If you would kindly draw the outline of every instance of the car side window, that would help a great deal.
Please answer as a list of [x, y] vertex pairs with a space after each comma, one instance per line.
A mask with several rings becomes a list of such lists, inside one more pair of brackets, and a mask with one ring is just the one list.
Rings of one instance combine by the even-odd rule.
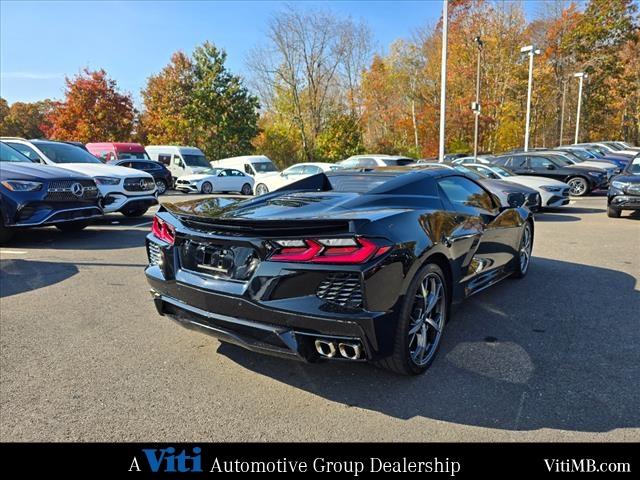
[[544, 169], [548, 168], [549, 165], [553, 166], [553, 162], [543, 157], [535, 156], [530, 156], [529, 159], [529, 166], [534, 169]]
[[173, 160], [174, 165], [182, 166], [182, 161], [180, 157], [178, 155], [174, 155]]
[[229, 170], [221, 170], [218, 175], [220, 177], [224, 177], [228, 176], [228, 174]]
[[312, 165], [309, 165], [304, 167], [303, 172], [305, 174], [316, 174], [321, 173], [322, 169], [320, 167]]
[[245, 175], [245, 174], [238, 170], [230, 170], [231, 174], [231, 176], [242, 177], [246, 176]]
[[361, 167], [376, 167], [377, 165], [376, 161], [372, 158], [360, 158], [358, 162], [358, 166]]
[[526, 165], [527, 157], [525, 156], [513, 156], [509, 158], [508, 162], [505, 163], [504, 166], [515, 168], [524, 168]]
[[475, 169], [479, 172], [486, 175], [490, 178], [495, 179], [499, 179], [500, 177], [490, 169], [483, 166], [475, 166]]
[[250, 164], [245, 164], [244, 167], [244, 171], [249, 175], [253, 175], [253, 171]]
[[18, 151], [31, 160], [38, 162], [42, 162], [42, 160], [38, 154], [31, 148], [25, 145], [17, 143], [9, 142], [4, 142], [6, 143]]
[[286, 170], [286, 175], [299, 175], [303, 173], [304, 166], [296, 166], [294, 167], [292, 167]]
[[458, 176], [451, 176], [440, 179], [438, 183], [444, 194], [451, 204], [456, 208], [464, 210], [470, 208], [491, 211], [496, 209], [491, 195], [479, 185], [473, 181], [467, 178]]
[[353, 159], [349, 159], [344, 161], [341, 165], [344, 168], [352, 168], [358, 165], [359, 158], [354, 158]]
[[158, 161], [163, 164], [165, 165], [169, 165], [170, 164], [171, 156], [166, 154], [159, 154], [158, 157]]

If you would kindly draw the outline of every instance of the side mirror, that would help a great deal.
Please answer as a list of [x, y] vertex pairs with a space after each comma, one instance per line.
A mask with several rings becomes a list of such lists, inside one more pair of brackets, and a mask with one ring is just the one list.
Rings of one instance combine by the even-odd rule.
[[286, 178], [287, 176], [288, 175], [284, 172], [282, 172], [281, 171], [280, 176]]
[[555, 168], [556, 167], [552, 164], [546, 164], [546, 166], [545, 166], [547, 170], [554, 170]]
[[512, 192], [507, 195], [507, 204], [512, 208], [518, 208], [524, 205], [526, 201], [525, 195], [523, 193], [517, 192]]

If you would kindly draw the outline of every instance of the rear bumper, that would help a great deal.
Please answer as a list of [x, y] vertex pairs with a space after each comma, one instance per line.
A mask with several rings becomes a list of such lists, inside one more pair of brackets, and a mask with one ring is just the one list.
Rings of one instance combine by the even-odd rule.
[[[257, 352], [305, 361], [313, 361], [319, 358], [314, 346], [315, 340], [324, 340], [338, 343], [342, 341], [360, 345], [362, 350], [359, 360], [371, 360], [389, 354], [393, 346], [394, 336], [388, 334], [395, 331], [396, 317], [393, 313], [360, 311], [352, 314], [322, 312], [322, 300], [310, 296], [299, 301], [300, 311], [283, 310], [264, 304], [269, 302], [256, 302], [243, 297], [204, 290], [175, 280], [165, 280], [161, 268], [157, 266], [149, 266], [145, 272], [158, 312], [185, 327], [197, 330], [220, 339]], [[337, 353], [333, 359], [342, 359]]]

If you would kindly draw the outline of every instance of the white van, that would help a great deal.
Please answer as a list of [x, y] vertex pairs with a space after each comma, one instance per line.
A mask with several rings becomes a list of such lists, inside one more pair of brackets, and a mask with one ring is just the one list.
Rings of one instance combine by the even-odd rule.
[[183, 146], [151, 145], [145, 147], [146, 152], [152, 160], [157, 161], [165, 165], [170, 171], [174, 180], [185, 175], [197, 174], [209, 169], [210, 165], [203, 152], [199, 149], [195, 147]]
[[241, 156], [228, 158], [210, 162], [210, 165], [215, 168], [234, 168], [240, 170], [253, 177], [255, 181], [255, 186], [254, 191], [256, 195], [261, 195], [267, 193], [272, 189], [268, 188], [270, 183], [269, 179], [280, 175], [279, 171], [273, 162], [267, 156], [261, 155], [251, 155], [247, 156]]

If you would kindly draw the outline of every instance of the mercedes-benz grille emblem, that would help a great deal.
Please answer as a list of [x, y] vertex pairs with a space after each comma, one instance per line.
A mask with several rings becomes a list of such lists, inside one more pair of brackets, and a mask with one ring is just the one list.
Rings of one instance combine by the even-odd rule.
[[141, 190], [145, 190], [146, 188], [147, 183], [146, 179], [140, 179], [139, 184]]
[[71, 191], [75, 196], [80, 197], [82, 196], [84, 192], [84, 188], [81, 184], [76, 182], [71, 185]]

